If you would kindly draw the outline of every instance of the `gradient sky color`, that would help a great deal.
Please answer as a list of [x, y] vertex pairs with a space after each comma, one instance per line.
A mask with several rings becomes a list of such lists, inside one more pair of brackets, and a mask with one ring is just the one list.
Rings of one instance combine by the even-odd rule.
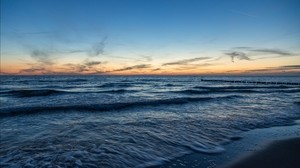
[[165, 75], [192, 74], [206, 75], [223, 74], [267, 74], [300, 75], [300, 0], [158, 0], [1, 0], [1, 74], [120, 74], [124, 75], [137, 74], [161, 74]]

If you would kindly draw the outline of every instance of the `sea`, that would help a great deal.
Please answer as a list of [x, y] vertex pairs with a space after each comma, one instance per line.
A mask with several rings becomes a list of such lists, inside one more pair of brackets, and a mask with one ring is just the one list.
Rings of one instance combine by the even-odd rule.
[[[300, 82], [300, 77], [233, 77], [217, 76], [213, 77], [193, 76], [1, 76], [0, 95], [0, 167], [117, 167], [147, 167], [161, 165], [184, 155], [193, 153], [214, 154], [222, 154], [226, 149], [226, 143], [240, 138], [240, 133], [254, 129], [295, 124], [295, 121], [300, 119], [300, 85], [284, 85], [282, 82]], [[275, 84], [223, 82], [219, 80], [277, 82], [282, 84]], [[218, 80], [220, 81], [205, 81], [207, 80]]]

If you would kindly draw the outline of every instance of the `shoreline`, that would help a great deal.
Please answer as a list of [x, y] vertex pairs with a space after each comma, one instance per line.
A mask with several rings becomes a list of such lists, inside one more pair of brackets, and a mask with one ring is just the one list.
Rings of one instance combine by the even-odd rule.
[[225, 166], [223, 167], [226, 168], [242, 168], [240, 167], [247, 168], [266, 168], [270, 167], [275, 168], [291, 168], [300, 167], [299, 155], [300, 149], [300, 137], [294, 137], [296, 138], [292, 138], [281, 140], [276, 140], [267, 145], [265, 148], [252, 154], [251, 155], [240, 158], [235, 161], [232, 162]]
[[[264, 153], [264, 159], [268, 158], [269, 151], [273, 152], [274, 148], [277, 148], [278, 144], [284, 143], [283, 147], [291, 147], [287, 142], [296, 138], [299, 145], [300, 147], [300, 126], [299, 121], [295, 121], [295, 125], [287, 126], [279, 126], [267, 128], [260, 128], [244, 132], [240, 135], [242, 138], [238, 140], [233, 141], [228, 144], [223, 145], [225, 148], [225, 152], [218, 154], [212, 154], [194, 153], [177, 158], [171, 161], [156, 167], [159, 168], [181, 168], [185, 167], [194, 168], [198, 167], [201, 168], [235, 168], [240, 166], [233, 167], [237, 164], [240, 165], [248, 162], [249, 157], [256, 157], [259, 153], [261, 158], [261, 151], [267, 150], [267, 153]], [[253, 164], [249, 167], [259, 167], [260, 165], [256, 165]], [[275, 152], [282, 149], [280, 146]], [[288, 152], [291, 150], [285, 148]], [[266, 167], [264, 164], [260, 166]], [[298, 154], [292, 153], [296, 156]], [[286, 157], [282, 159], [287, 159]]]

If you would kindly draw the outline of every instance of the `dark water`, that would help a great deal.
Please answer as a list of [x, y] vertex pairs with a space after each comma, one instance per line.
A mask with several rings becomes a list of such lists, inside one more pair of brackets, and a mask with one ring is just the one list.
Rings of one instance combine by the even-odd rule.
[[[0, 167], [57, 167], [145, 167], [153, 165], [158, 165], [175, 158], [191, 152], [214, 153], [220, 153], [226, 150], [222, 144], [237, 137], [241, 131], [258, 128], [293, 124], [294, 119], [300, 119], [300, 86], [266, 85], [203, 82], [200, 77], [112, 77], [90, 76], [55, 76], [23, 77], [1, 76], [0, 104], [1, 141], [0, 148]], [[205, 79], [227, 79], [261, 81], [300, 82], [300, 77], [205, 77]]]

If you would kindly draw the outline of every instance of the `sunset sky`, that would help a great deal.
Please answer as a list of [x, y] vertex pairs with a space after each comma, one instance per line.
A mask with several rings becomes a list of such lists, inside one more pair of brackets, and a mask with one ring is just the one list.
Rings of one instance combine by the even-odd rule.
[[39, 74], [109, 74], [134, 75], [139, 74], [180, 75], [249, 74], [300, 75], [300, 0], [294, 0], [1, 0], [1, 74], [22, 74], [26, 75]]

